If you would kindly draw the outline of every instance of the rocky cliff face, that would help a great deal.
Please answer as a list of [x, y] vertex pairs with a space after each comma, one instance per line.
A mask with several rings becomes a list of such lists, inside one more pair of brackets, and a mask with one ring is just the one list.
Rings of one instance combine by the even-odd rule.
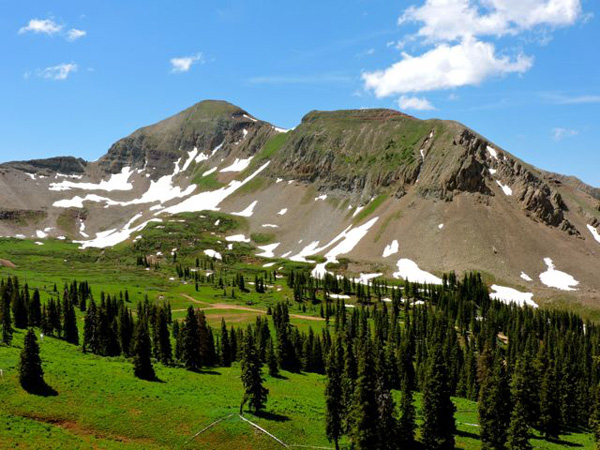
[[[153, 181], [172, 172], [174, 163], [182, 154], [196, 148], [200, 151], [210, 151], [220, 145], [230, 151], [235, 143], [244, 141], [243, 145], [235, 149], [241, 153], [253, 154], [260, 149], [274, 128], [270, 125], [252, 118], [245, 110], [225, 102], [215, 101], [204, 101], [154, 125], [142, 128], [112, 145], [106, 156], [100, 159], [99, 166], [107, 173], [119, 173], [125, 166], [140, 170], [144, 168], [149, 170]], [[244, 139], [249, 133], [249, 139]]]

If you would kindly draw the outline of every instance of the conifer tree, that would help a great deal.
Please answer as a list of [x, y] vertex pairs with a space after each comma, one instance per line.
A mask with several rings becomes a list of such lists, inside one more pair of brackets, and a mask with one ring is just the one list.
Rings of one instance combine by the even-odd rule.
[[279, 364], [272, 339], [269, 340], [267, 347], [266, 359], [267, 361], [268, 371], [270, 376], [275, 377], [279, 375]]
[[39, 290], [35, 289], [31, 299], [29, 303], [28, 310], [28, 314], [29, 326], [34, 327], [41, 327], [41, 303]]
[[242, 414], [244, 405], [248, 403], [250, 408], [255, 412], [259, 412], [265, 407], [269, 390], [263, 386], [263, 382], [260, 356], [254, 338], [254, 334], [250, 328], [245, 334], [242, 346], [241, 361], [241, 378], [244, 390], [244, 394], [240, 408], [240, 414]]
[[416, 410], [414, 405], [413, 392], [410, 386], [410, 383], [406, 378], [402, 384], [400, 407], [400, 415], [398, 423], [398, 441], [402, 444], [402, 448], [410, 448], [414, 447], [415, 443], [416, 417]]
[[527, 400], [526, 385], [527, 372], [523, 360], [519, 358], [515, 366], [511, 382], [511, 399], [513, 406], [510, 418], [510, 424], [507, 433], [507, 450], [531, 450], [532, 446], [529, 442], [529, 427], [527, 421], [527, 415], [525, 405]]
[[166, 308], [162, 306], [157, 313], [156, 323], [155, 327], [156, 327], [157, 342], [154, 343], [158, 348], [158, 358], [162, 364], [167, 365], [171, 363], [172, 359], [172, 350], [170, 337], [170, 333], [168, 327], [168, 314]]
[[227, 367], [231, 366], [231, 349], [228, 331], [226, 325], [225, 321], [222, 317], [221, 326], [221, 331], [220, 350], [219, 355], [220, 353], [220, 362], [223, 367]]
[[454, 449], [454, 436], [456, 432], [456, 426], [454, 418], [455, 408], [454, 404], [452, 403], [448, 377], [448, 370], [443, 358], [442, 349], [438, 343], [432, 351], [432, 355], [427, 369], [423, 395], [423, 416], [422, 437], [425, 448], [433, 450], [449, 450]]
[[200, 342], [198, 326], [198, 321], [194, 310], [192, 306], [189, 306], [188, 309], [184, 327], [181, 331], [182, 335], [182, 358], [186, 368], [189, 370], [196, 371], [201, 368], [200, 349]]
[[327, 378], [325, 390], [326, 404], [326, 433], [328, 440], [334, 442], [336, 450], [339, 450], [339, 439], [343, 433], [343, 428], [344, 410], [342, 384], [343, 368], [343, 348], [339, 339], [336, 339], [332, 345], [329, 353], [326, 370]]
[[359, 346], [357, 379], [353, 397], [352, 407], [349, 412], [350, 418], [350, 428], [348, 433], [351, 439], [353, 446], [358, 450], [364, 450], [377, 449], [379, 445], [378, 434], [378, 422], [379, 416], [378, 405], [376, 399], [376, 386], [374, 374], [375, 367], [373, 362], [372, 351], [372, 347], [368, 339]]
[[134, 375], [138, 378], [145, 380], [152, 381], [156, 379], [156, 376], [152, 365], [151, 356], [152, 352], [150, 339], [145, 322], [142, 320], [138, 320], [134, 338], [134, 350], [133, 355], [134, 371]]
[[79, 345], [79, 332], [78, 332], [76, 315], [73, 302], [70, 301], [67, 296], [65, 296], [62, 309], [63, 313], [63, 332], [65, 340], [70, 343], [75, 345]]
[[10, 294], [5, 286], [2, 290], [0, 298], [0, 318], [2, 330], [2, 342], [7, 345], [10, 345], [12, 341], [12, 335], [13, 333], [10, 306]]
[[19, 380], [22, 387], [29, 392], [41, 392], [46, 386], [43, 377], [43, 372], [39, 346], [33, 329], [30, 329], [27, 333], [24, 340], [24, 346], [20, 354], [19, 375]]
[[98, 314], [96, 305], [93, 299], [92, 299], [86, 313], [84, 320], [84, 331], [83, 350], [84, 352], [89, 351], [95, 354], [98, 354], [100, 350], [99, 344], [98, 327]]
[[544, 374], [540, 388], [540, 407], [539, 430], [548, 438], [557, 438], [560, 433], [560, 404], [557, 392], [557, 388], [556, 369], [553, 363], [549, 362]]
[[[498, 352], [490, 362], [491, 366], [483, 368], [480, 372], [482, 375], [479, 381], [480, 387], [478, 406], [480, 433], [482, 444], [482, 449], [487, 450], [501, 450], [505, 448], [506, 440], [506, 433], [510, 420], [510, 401], [507, 378], [504, 368], [504, 364]], [[485, 353], [482, 359], [485, 359]], [[483, 363], [488, 364], [485, 360]]]

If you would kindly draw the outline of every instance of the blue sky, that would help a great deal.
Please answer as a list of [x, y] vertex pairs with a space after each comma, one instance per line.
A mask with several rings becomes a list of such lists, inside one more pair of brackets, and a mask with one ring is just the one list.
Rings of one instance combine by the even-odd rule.
[[578, 176], [591, 185], [600, 186], [600, 25], [600, 2], [593, 0], [416, 0], [412, 1], [344, 0], [290, 2], [206, 1], [0, 1], [0, 47], [4, 56], [0, 63], [0, 161], [70, 154], [94, 161], [116, 140], [145, 125], [156, 122], [203, 99], [225, 99], [278, 126], [294, 127], [309, 110], [384, 107], [398, 109], [419, 117], [459, 120], [525, 161], [545, 169]]

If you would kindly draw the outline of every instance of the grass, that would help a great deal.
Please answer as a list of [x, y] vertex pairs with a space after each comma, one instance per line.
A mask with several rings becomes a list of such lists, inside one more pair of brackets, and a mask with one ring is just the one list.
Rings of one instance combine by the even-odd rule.
[[380, 194], [366, 205], [353, 220], [353, 223], [356, 224], [360, 222], [374, 213], [377, 208], [382, 205], [389, 196], [386, 194]]
[[[0, 448], [94, 448], [159, 449], [173, 448], [196, 449], [274, 449], [279, 445], [257, 432], [237, 416], [242, 393], [238, 365], [196, 373], [155, 364], [159, 382], [148, 382], [133, 378], [132, 363], [122, 358], [105, 358], [81, 352], [79, 348], [47, 336], [40, 345], [47, 383], [59, 392], [57, 396], [43, 397], [28, 394], [19, 387], [17, 379], [17, 363], [24, 332], [17, 331], [12, 347], [1, 347], [0, 364], [5, 373], [0, 391]], [[270, 391], [266, 414], [257, 417], [249, 413], [245, 416], [289, 444], [331, 447], [324, 434], [324, 377], [316, 374], [295, 374], [284, 372], [280, 378], [266, 377], [265, 385]], [[468, 450], [480, 448], [476, 403], [462, 399], [454, 399], [457, 410], [455, 417], [459, 433], [456, 438], [457, 448]], [[547, 441], [534, 434], [531, 441], [534, 447], [551, 450], [570, 447], [594, 449], [593, 437], [589, 434], [573, 433], [561, 436], [558, 441]], [[214, 421], [232, 415], [192, 440], [193, 435]], [[420, 393], [416, 393], [415, 398], [418, 414], [418, 423], [422, 422]], [[399, 392], [394, 392], [396, 403], [399, 403]]]

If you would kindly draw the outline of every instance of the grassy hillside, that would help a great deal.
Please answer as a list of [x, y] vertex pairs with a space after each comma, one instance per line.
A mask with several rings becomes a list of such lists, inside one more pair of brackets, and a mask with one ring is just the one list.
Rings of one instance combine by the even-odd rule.
[[[242, 393], [238, 365], [198, 373], [155, 365], [160, 382], [147, 382], [134, 378], [131, 363], [122, 358], [105, 358], [83, 353], [80, 349], [57, 339], [45, 338], [40, 347], [47, 381], [59, 394], [55, 397], [42, 397], [28, 394], [18, 386], [16, 367], [24, 333], [16, 333], [12, 348], [0, 348], [0, 366], [4, 371], [0, 392], [0, 448], [119, 448], [144, 449], [167, 448], [200, 449], [275, 449], [280, 445], [258, 432], [237, 416]], [[324, 431], [324, 376], [312, 374], [293, 374], [284, 371], [281, 378], [267, 377], [266, 385], [270, 391], [267, 413], [258, 417], [246, 413], [246, 417], [289, 444], [329, 447]], [[456, 398], [458, 430], [457, 448], [479, 449], [476, 403]], [[535, 448], [556, 449], [568, 447], [594, 449], [593, 436], [586, 434], [571, 434], [553, 442], [537, 439], [531, 440]], [[232, 415], [195, 438], [195, 434], [214, 421]], [[420, 396], [416, 395], [417, 407], [420, 408]]]

